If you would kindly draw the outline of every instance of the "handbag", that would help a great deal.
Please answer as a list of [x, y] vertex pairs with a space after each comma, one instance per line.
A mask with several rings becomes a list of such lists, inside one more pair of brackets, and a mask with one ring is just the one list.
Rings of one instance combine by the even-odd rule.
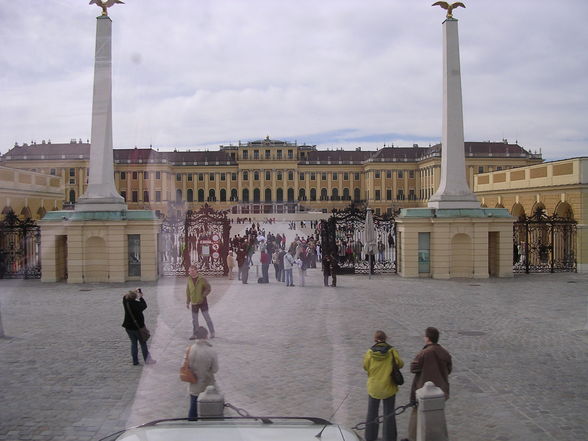
[[392, 349], [392, 367], [391, 378], [392, 382], [398, 386], [403, 385], [404, 383], [404, 379], [403, 375], [398, 367], [395, 362], [395, 357]]
[[126, 300], [125, 305], [125, 306], [129, 314], [138, 330], [139, 336], [140, 341], [144, 342], [148, 341], [151, 335], [149, 330], [144, 326], [143, 327], [139, 327], [138, 323], [136, 320], [128, 303]]
[[145, 327], [143, 327], [138, 329], [140, 337], [140, 338], [143, 342], [147, 342], [149, 339], [151, 335], [149, 330]]
[[198, 379], [195, 373], [190, 369], [189, 362], [189, 354], [192, 347], [188, 347], [181, 367], [180, 368], [180, 380], [184, 382], [192, 383], [193, 384], [198, 382]]

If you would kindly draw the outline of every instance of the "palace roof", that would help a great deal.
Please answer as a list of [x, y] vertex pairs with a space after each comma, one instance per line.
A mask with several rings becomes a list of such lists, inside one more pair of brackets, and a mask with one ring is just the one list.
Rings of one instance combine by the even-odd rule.
[[[248, 146], [265, 145], [269, 142], [274, 146], [296, 147], [300, 150], [299, 163], [344, 164], [374, 162], [414, 162], [441, 155], [441, 144], [421, 148], [416, 144], [412, 147], [385, 147], [375, 151], [358, 149], [352, 150], [335, 149], [323, 150], [316, 150], [310, 146], [266, 139], [240, 144], [232, 148]], [[231, 150], [222, 145], [219, 150], [187, 150], [159, 151], [151, 148], [113, 149], [114, 163], [165, 163], [177, 165], [235, 165], [236, 161], [231, 158]], [[70, 160], [75, 159], [88, 160], [90, 152], [90, 143], [73, 140], [69, 143], [48, 143], [16, 145], [0, 158], [3, 162], [14, 160]], [[518, 145], [503, 140], [502, 142], [465, 142], [464, 151], [466, 157], [504, 157], [541, 159], [541, 155], [534, 154]], [[263, 162], [263, 157], [258, 160]]]

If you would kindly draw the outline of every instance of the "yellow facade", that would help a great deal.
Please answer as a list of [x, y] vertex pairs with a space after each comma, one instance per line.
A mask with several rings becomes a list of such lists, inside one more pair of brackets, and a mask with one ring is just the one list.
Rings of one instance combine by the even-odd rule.
[[47, 174], [34, 172], [26, 170], [0, 166], [0, 202], [2, 205], [2, 213], [5, 214], [9, 209], [22, 218], [41, 219], [46, 212], [61, 209], [63, 202], [64, 188], [61, 184], [61, 180], [57, 177], [48, 176]]
[[525, 215], [531, 217], [539, 208], [549, 215], [556, 215], [562, 218], [568, 218], [577, 221], [577, 232], [576, 255], [579, 272], [588, 272], [588, 157], [580, 157], [546, 163], [504, 171], [475, 175], [474, 190], [485, 207], [503, 207], [508, 209], [513, 216], [518, 217]]
[[[388, 147], [373, 151], [335, 149], [319, 151], [313, 146], [267, 139], [221, 147], [216, 151], [194, 152], [187, 151], [159, 152], [153, 149], [114, 150], [115, 185], [127, 202], [129, 209], [150, 209], [162, 215], [181, 215], [188, 210], [195, 210], [207, 202], [215, 208], [245, 214], [309, 211], [330, 212], [333, 208], [342, 209], [352, 201], [372, 207], [376, 213], [390, 213], [401, 208], [423, 207], [439, 185], [441, 156], [440, 146], [426, 147], [415, 146], [406, 148]], [[2, 163], [10, 167], [32, 170], [57, 176], [61, 181], [66, 208], [84, 193], [88, 179], [89, 144], [80, 142], [66, 144], [48, 144], [16, 146], [2, 157]], [[495, 143], [466, 143], [466, 172], [471, 187], [478, 173], [524, 166], [541, 162], [541, 156], [524, 150], [520, 146], [503, 141]]]

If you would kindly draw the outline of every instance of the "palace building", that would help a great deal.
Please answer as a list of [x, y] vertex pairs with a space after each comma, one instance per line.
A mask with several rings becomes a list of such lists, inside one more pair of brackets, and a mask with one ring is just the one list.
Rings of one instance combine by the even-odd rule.
[[[194, 151], [190, 150], [159, 151], [152, 148], [114, 149], [115, 185], [131, 209], [150, 209], [162, 216], [180, 216], [186, 211], [207, 203], [217, 209], [228, 210], [236, 214], [268, 214], [310, 211], [329, 212], [334, 208], [343, 208], [353, 202], [373, 208], [376, 213], [391, 213], [401, 208], [422, 207], [435, 192], [440, 181], [441, 146], [384, 147], [377, 150], [350, 150], [336, 149], [318, 150], [316, 146], [267, 138], [260, 140], [220, 146], [217, 150]], [[69, 144], [46, 142], [16, 145], [0, 158], [0, 165], [58, 177], [63, 191], [63, 208], [71, 207], [85, 191], [88, 179], [90, 146], [88, 142], [72, 140]], [[500, 142], [465, 142], [466, 171], [470, 186], [474, 188], [474, 175], [542, 163], [541, 154], [533, 153], [514, 143], [504, 140]], [[55, 201], [47, 199], [46, 206], [36, 207], [32, 214], [55, 209]], [[4, 198], [4, 209], [10, 208], [11, 200]]]

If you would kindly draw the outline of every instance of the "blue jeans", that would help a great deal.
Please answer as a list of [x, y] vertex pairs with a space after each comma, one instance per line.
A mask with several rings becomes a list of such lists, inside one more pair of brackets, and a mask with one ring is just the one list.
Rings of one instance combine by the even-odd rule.
[[286, 286], [290, 286], [293, 285], [292, 269], [284, 269], [285, 279]]
[[149, 357], [149, 353], [148, 348], [146, 342], [142, 341], [139, 336], [139, 330], [125, 329], [131, 341], [131, 353], [133, 362], [135, 365], [139, 363], [138, 356], [138, 342], [140, 343], [143, 357], [146, 362]]
[[198, 395], [190, 395], [190, 406], [188, 416], [188, 418], [197, 418], [198, 416], [198, 410], [197, 405]]
[[196, 336], [196, 331], [199, 327], [198, 312], [201, 312], [206, 322], [209, 331], [209, 335], [212, 339], [215, 333], [213, 323], [210, 316], [208, 312], [208, 304], [206, 299], [202, 304], [192, 304], [191, 308], [193, 327], [193, 335]]
[[368, 423], [365, 430], [365, 441], [374, 441], [378, 438], [379, 423], [369, 423], [378, 417], [380, 401], [383, 401], [383, 415], [391, 415], [383, 420], [383, 428], [382, 441], [397, 441], [397, 434], [396, 421], [394, 412], [395, 404], [395, 394], [394, 396], [381, 400], [368, 396], [368, 410], [366, 420]]

